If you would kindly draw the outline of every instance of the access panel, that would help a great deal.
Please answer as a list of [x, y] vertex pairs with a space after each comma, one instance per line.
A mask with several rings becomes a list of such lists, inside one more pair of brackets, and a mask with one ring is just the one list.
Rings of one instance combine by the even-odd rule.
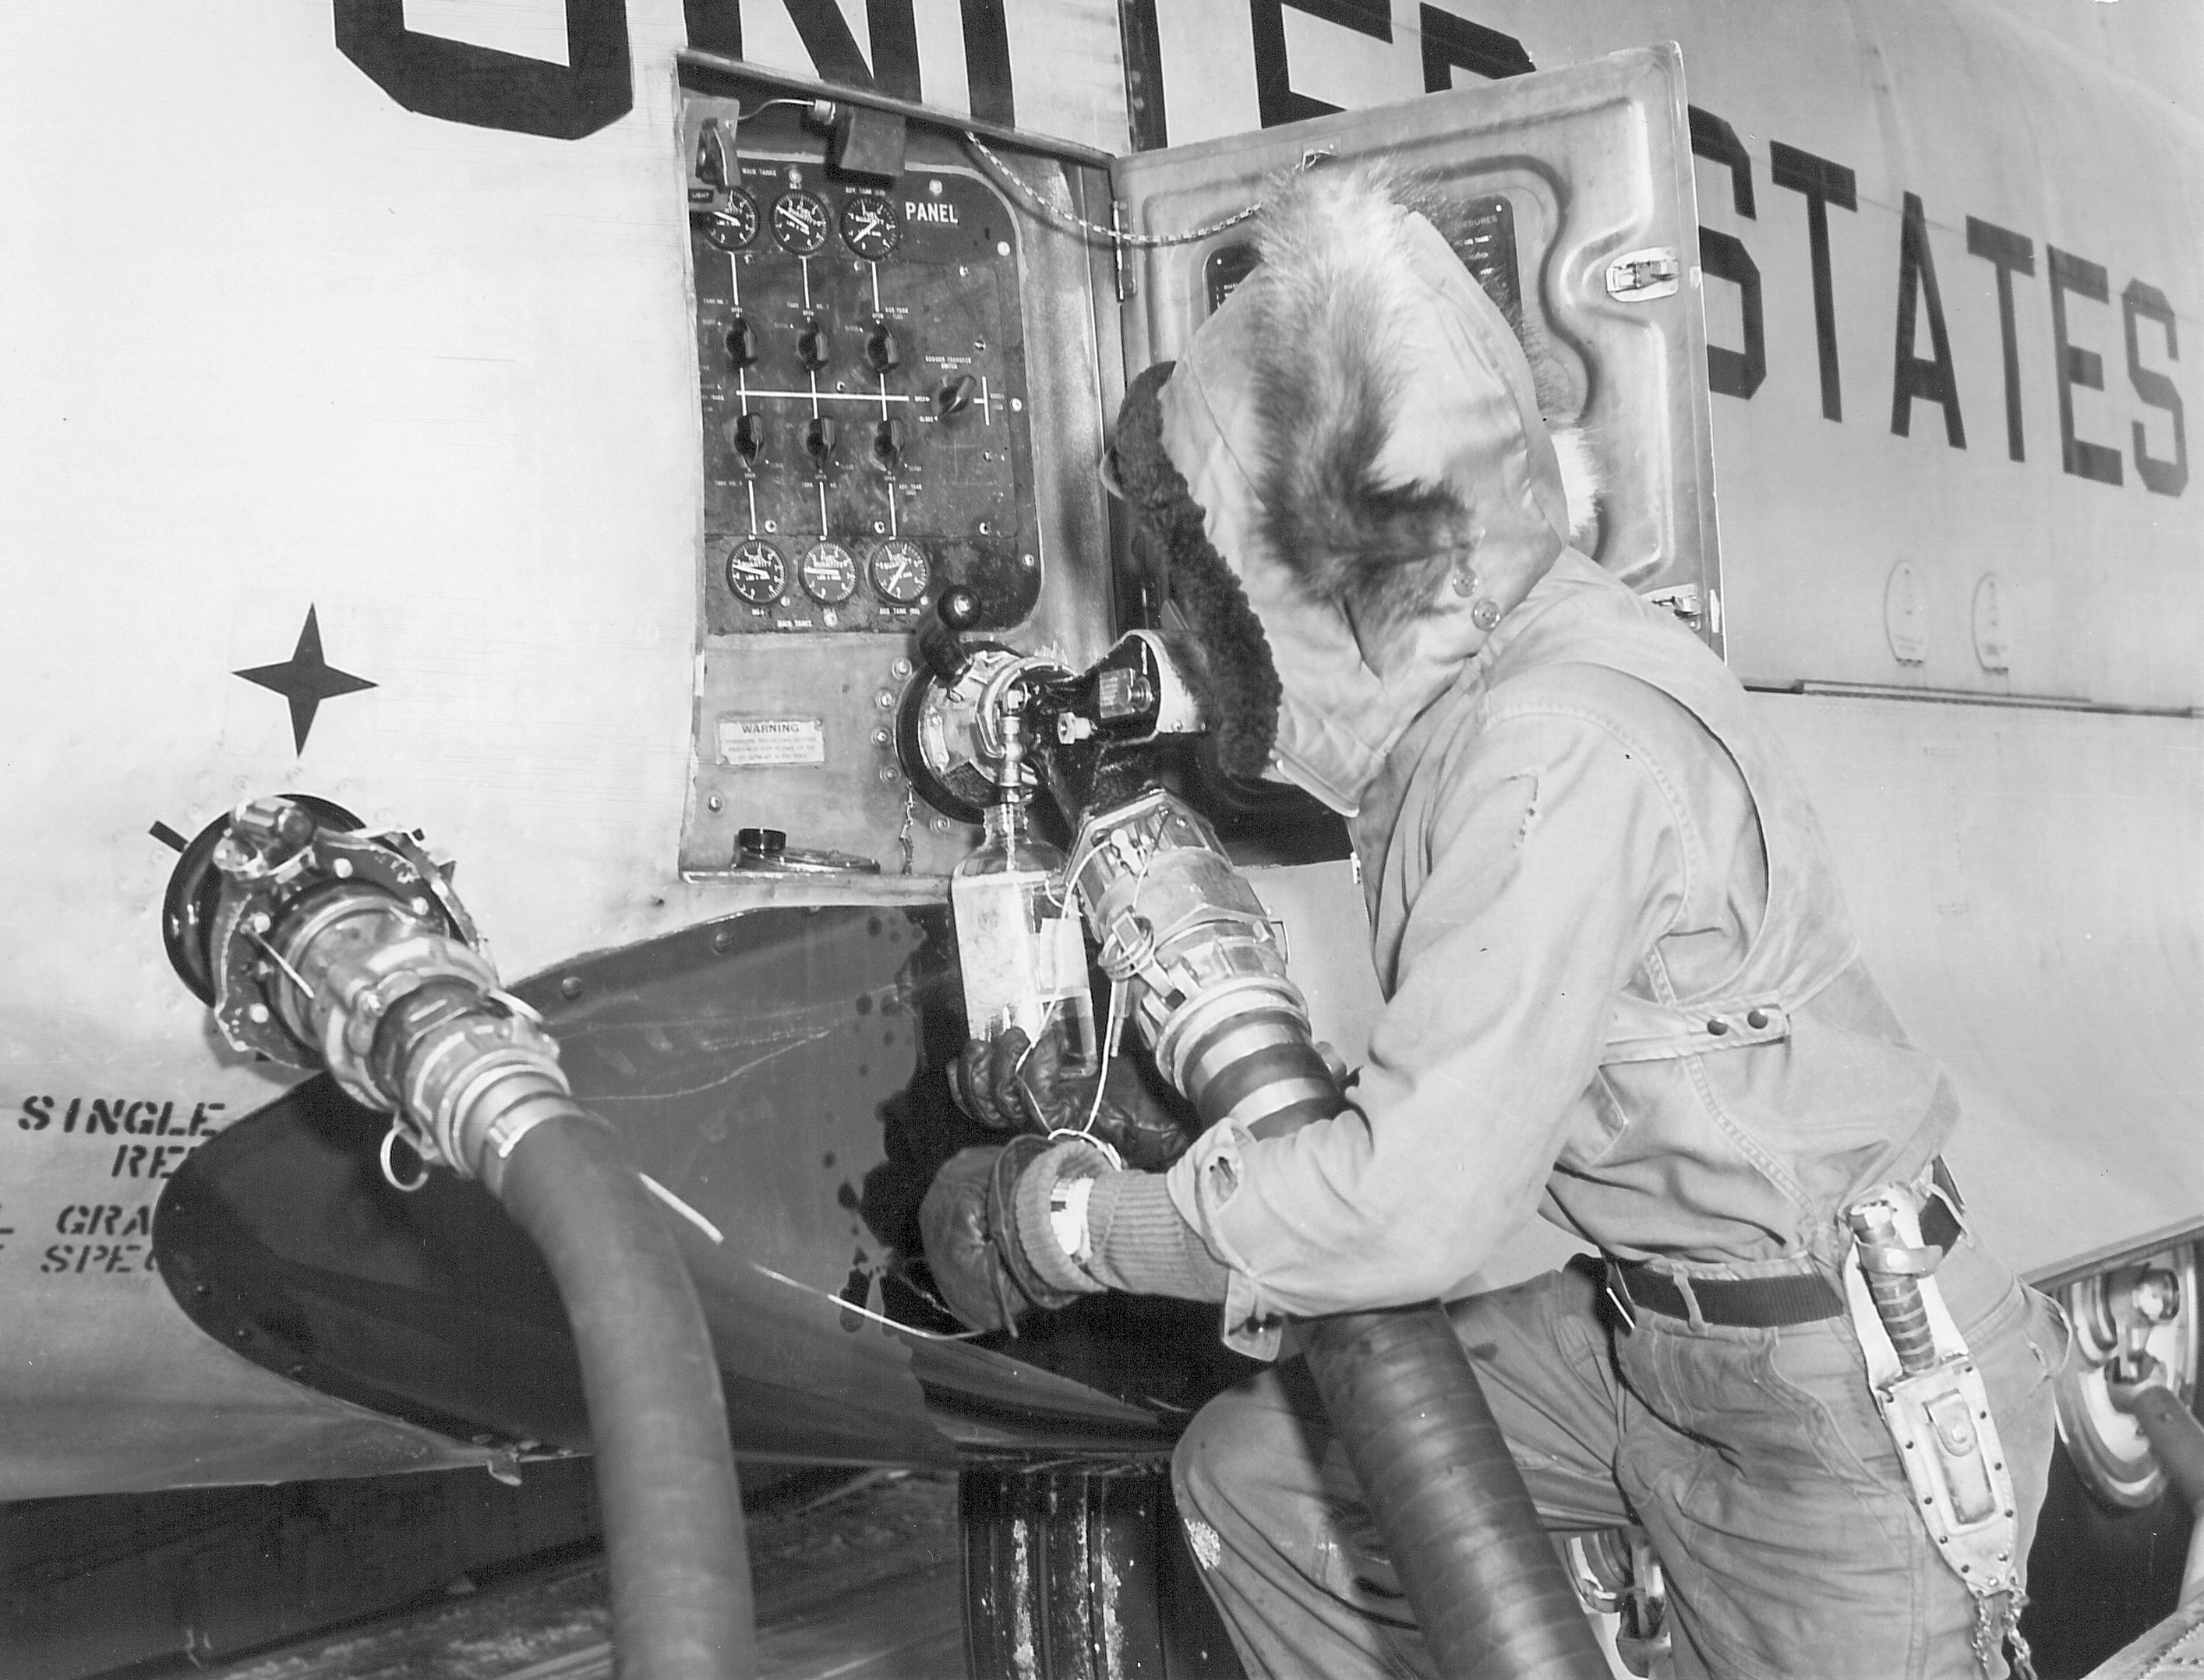
[[1671, 606], [1721, 652], [1721, 597], [1694, 192], [1680, 52], [1669, 44], [1615, 54], [1591, 62], [1117, 161], [1112, 178], [1135, 230], [1155, 237], [1211, 228], [1206, 236], [1133, 252], [1123, 333], [1129, 370], [1173, 358], [1257, 260], [1243, 225], [1219, 226], [1261, 198], [1281, 171], [1366, 161], [1418, 176], [1458, 202], [1456, 252], [1496, 302], [1546, 341], [1569, 389], [1550, 423], [1583, 426], [1604, 481], [1594, 558]]

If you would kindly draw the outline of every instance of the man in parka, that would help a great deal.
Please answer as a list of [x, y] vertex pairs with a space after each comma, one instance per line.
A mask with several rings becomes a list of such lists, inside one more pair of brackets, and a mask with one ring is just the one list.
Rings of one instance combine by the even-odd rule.
[[[2003, 1665], [1958, 1574], [1940, 1563], [1874, 1401], [1843, 1279], [1849, 1204], [1872, 1185], [1917, 1183], [1942, 1298], [1982, 1372], [2011, 1473], [2023, 1558], [2047, 1471], [2052, 1367], [2065, 1349], [2053, 1312], [1966, 1233], [1938, 1153], [1958, 1117], [1948, 1080], [1905, 1035], [1859, 958], [1828, 852], [1798, 784], [1733, 677], [1681, 626], [1577, 551], [1558, 458], [1519, 340], [1434, 228], [1381, 179], [1330, 167], [1304, 173], [1265, 210], [1262, 265], [1197, 333], [1184, 359], [1135, 383], [1116, 449], [1135, 506], [1206, 539], [1253, 607], [1280, 682], [1273, 768], [1349, 818], [1386, 1003], [1341, 1115], [1282, 1138], [1218, 1126], [1162, 1174], [1114, 1169], [1087, 1144], [1061, 1143], [991, 1192], [992, 1153], [972, 1150], [942, 1169], [923, 1211], [931, 1269], [961, 1317], [991, 1328], [1104, 1287], [1223, 1301], [1228, 1342], [1269, 1356], [1283, 1317], [1452, 1298], [1532, 1207], [1607, 1257], [1450, 1305], [1451, 1316], [1545, 1523], [1557, 1530], [1643, 1524], [1666, 1571], [1680, 1676], [1970, 1676]], [[1173, 1475], [1193, 1548], [1250, 1675], [1376, 1676], [1422, 1669], [1422, 1647], [1305, 1369], [1290, 1360], [1212, 1400], [1178, 1446]], [[979, 1107], [999, 1113], [1014, 1069], [981, 1050], [966, 1057]]]

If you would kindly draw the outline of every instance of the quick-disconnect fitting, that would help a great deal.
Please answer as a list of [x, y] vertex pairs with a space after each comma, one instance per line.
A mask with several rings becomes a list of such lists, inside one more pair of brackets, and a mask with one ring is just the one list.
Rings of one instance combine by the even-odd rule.
[[1339, 1084], [1314, 1045], [1305, 999], [1286, 972], [1287, 950], [1282, 933], [1204, 819], [1167, 791], [1158, 790], [1086, 820], [1067, 870], [1112, 982], [1127, 991], [1126, 1013], [1152, 1050], [1158, 1068], [1209, 1125], [1227, 1118], [1262, 1133], [1338, 1111]]
[[425, 1162], [491, 1180], [518, 1138], [540, 1120], [574, 1110], [555, 1045], [533, 1010], [504, 991], [472, 922], [440, 868], [406, 832], [368, 833], [327, 825], [294, 802], [275, 796], [240, 805], [211, 859], [222, 886], [205, 931], [216, 1019], [230, 1043], [291, 1066], [326, 1068], [356, 1102], [399, 1116], [406, 1138]]

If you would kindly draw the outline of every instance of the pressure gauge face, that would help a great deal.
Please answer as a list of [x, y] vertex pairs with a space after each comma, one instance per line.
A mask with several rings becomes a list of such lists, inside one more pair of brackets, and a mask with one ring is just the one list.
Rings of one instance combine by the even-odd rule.
[[830, 224], [827, 209], [820, 198], [806, 191], [785, 192], [774, 201], [771, 212], [771, 228], [775, 238], [783, 247], [795, 255], [806, 256], [817, 253], [826, 242]]
[[758, 230], [758, 214], [755, 201], [745, 192], [732, 191], [725, 204], [715, 212], [705, 233], [708, 242], [723, 251], [732, 251], [747, 246], [755, 240]]
[[785, 585], [784, 559], [772, 544], [753, 537], [742, 541], [731, 552], [726, 563], [727, 582], [738, 597], [755, 606], [767, 606], [779, 599]]
[[825, 605], [835, 605], [850, 599], [858, 583], [856, 562], [845, 547], [828, 540], [815, 544], [803, 557], [799, 570], [803, 589], [813, 599]]
[[844, 202], [840, 219], [841, 234], [850, 248], [859, 255], [876, 262], [887, 257], [899, 245], [903, 228], [893, 203], [881, 194], [872, 192], [851, 193]]
[[922, 549], [915, 542], [900, 537], [886, 540], [874, 548], [869, 559], [869, 573], [874, 590], [883, 598], [896, 604], [907, 605], [921, 600], [931, 580], [930, 565]]

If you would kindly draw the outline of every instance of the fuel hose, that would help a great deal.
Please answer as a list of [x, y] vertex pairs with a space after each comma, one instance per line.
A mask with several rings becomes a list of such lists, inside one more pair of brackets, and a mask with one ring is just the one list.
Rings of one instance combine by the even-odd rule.
[[418, 984], [383, 1012], [365, 1066], [376, 1088], [402, 1098], [407, 1112], [430, 1117], [440, 1154], [483, 1183], [544, 1258], [567, 1316], [580, 1367], [605, 1530], [615, 1647], [621, 1680], [754, 1680], [756, 1671], [752, 1597], [737, 1476], [714, 1345], [690, 1271], [666, 1222], [606, 1123], [576, 1102], [549, 1040], [477, 985], [450, 975]]
[[[1296, 1335], [1333, 1429], [1355, 1473], [1442, 1680], [1607, 1680], [1611, 1673], [1467, 1358], [1443, 1307], [1435, 1303], [1297, 1320]], [[1209, 1038], [1218, 1049], [1265, 1037], [1272, 1041], [1245, 1056], [1216, 1055], [1197, 1042], [1180, 1052], [1197, 1088], [1189, 1093], [1206, 1127], [1269, 1089], [1292, 1097], [1249, 1127], [1257, 1138], [1282, 1135], [1348, 1109], [1336, 1078], [1289, 1010], [1265, 1010], [1219, 1021]]]
[[572, 1107], [536, 1125], [516, 1144], [493, 1188], [509, 1215], [540, 1250], [564, 1303], [579, 1358], [604, 1519], [614, 1632], [621, 1680], [749, 1680], [757, 1673], [750, 1577], [724, 1400], [708, 1330], [690, 1275], [672, 1235], [604, 1124]]
[[170, 884], [163, 925], [173, 961], [234, 1047], [296, 1067], [326, 1066], [355, 1100], [392, 1114], [423, 1160], [480, 1180], [543, 1257], [568, 1317], [581, 1372], [605, 1530], [618, 1671], [623, 1680], [755, 1680], [757, 1662], [743, 1517], [717, 1359], [696, 1287], [675, 1239], [608, 1126], [575, 1101], [552, 1040], [534, 1012], [503, 990], [444, 868], [405, 831], [364, 833], [334, 807], [272, 796], [241, 805], [187, 849]]

